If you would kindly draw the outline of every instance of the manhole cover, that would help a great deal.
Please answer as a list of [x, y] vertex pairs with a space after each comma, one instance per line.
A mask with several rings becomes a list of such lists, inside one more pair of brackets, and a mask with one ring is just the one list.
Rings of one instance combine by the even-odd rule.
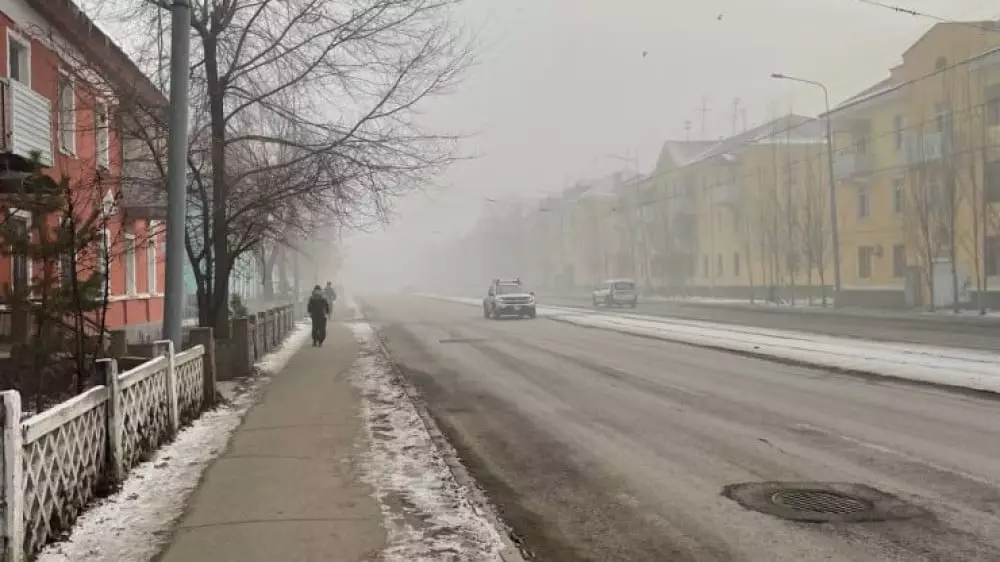
[[748, 509], [790, 520], [808, 522], [863, 522], [910, 518], [926, 515], [925, 511], [896, 497], [862, 484], [811, 482], [759, 482], [733, 484], [726, 486], [721, 493]]
[[772, 502], [781, 507], [804, 512], [810, 511], [814, 512], [836, 514], [844, 514], [855, 513], [870, 510], [872, 506], [864, 500], [833, 492], [822, 490], [794, 489], [792, 490], [784, 490], [774, 493], [771, 498]]
[[473, 343], [485, 341], [485, 338], [447, 338], [439, 340], [439, 344], [448, 344], [469, 343]]

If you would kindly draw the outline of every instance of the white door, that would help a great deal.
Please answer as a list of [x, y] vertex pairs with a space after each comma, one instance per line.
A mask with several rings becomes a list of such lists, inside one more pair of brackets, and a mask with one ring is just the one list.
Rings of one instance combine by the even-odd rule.
[[954, 303], [955, 297], [952, 284], [951, 271], [951, 260], [943, 259], [945, 260], [935, 260], [933, 267], [933, 274], [932, 278], [933, 284], [934, 305], [939, 308], [951, 306]]

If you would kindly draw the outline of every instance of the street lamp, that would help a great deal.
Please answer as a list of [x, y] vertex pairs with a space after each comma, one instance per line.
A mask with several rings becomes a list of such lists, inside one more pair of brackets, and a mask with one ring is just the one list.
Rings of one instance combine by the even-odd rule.
[[830, 209], [831, 216], [835, 290], [834, 301], [834, 308], [840, 308], [841, 278], [839, 234], [836, 189], [836, 183], [834, 178], [833, 145], [831, 118], [828, 90], [826, 86], [820, 82], [772, 72], [771, 78], [775, 79], [786, 80], [812, 85], [821, 88], [824, 94], [826, 137], [829, 180], [829, 193], [831, 202]]

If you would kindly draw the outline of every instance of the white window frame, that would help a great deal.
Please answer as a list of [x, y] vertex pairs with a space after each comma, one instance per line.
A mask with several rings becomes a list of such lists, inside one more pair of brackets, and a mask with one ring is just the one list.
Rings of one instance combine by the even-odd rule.
[[871, 214], [871, 193], [865, 186], [858, 189], [858, 216], [859, 220], [864, 220], [870, 218]]
[[[60, 152], [65, 155], [76, 156], [77, 150], [77, 115], [75, 79], [68, 73], [60, 69], [58, 73], [56, 102], [57, 112], [57, 128], [58, 136], [57, 140]], [[71, 107], [66, 111], [63, 107], [63, 89], [64, 81], [69, 86], [71, 93], [69, 98]], [[65, 140], [65, 134], [69, 134], [70, 146], [66, 146]], [[63, 118], [68, 114], [70, 123], [65, 123]]]
[[134, 297], [138, 294], [137, 285], [137, 278], [136, 239], [135, 234], [131, 233], [125, 233], [124, 238], [125, 245], [124, 252], [125, 290], [125, 294], [130, 297]]
[[[98, 100], [94, 102], [95, 153], [95, 157], [98, 167], [107, 170], [110, 165], [110, 117], [108, 104], [102, 101]], [[103, 116], [104, 122], [102, 125], [99, 121], [100, 116]]]
[[31, 61], [32, 57], [31, 42], [25, 37], [9, 27], [6, 30], [6, 34], [4, 47], [7, 53], [7, 62], [5, 70], [5, 76], [11, 79], [11, 61], [9, 45], [13, 42], [17, 43], [27, 51], [27, 59], [24, 71], [27, 76], [27, 82], [25, 83], [30, 89], [32, 76], [31, 69]]
[[157, 265], [158, 255], [155, 235], [147, 241], [146, 249], [147, 281], [147, 293], [152, 296], [159, 294], [157, 285], [158, 279], [158, 269]]
[[[31, 235], [32, 217], [30, 212], [12, 207], [8, 209], [8, 216], [24, 219], [29, 238]], [[26, 273], [28, 286], [31, 286], [33, 274], [32, 267], [32, 261], [29, 256], [26, 265]], [[14, 256], [11, 256], [10, 277], [11, 287], [13, 288], [15, 284], [15, 269], [13, 263]]]
[[[892, 183], [892, 195], [893, 213], [896, 215], [900, 215], [904, 214], [906, 206], [906, 194], [905, 181], [897, 178]], [[897, 198], [897, 191], [900, 196], [900, 198]], [[898, 208], [897, 206], [897, 202], [899, 202]]]

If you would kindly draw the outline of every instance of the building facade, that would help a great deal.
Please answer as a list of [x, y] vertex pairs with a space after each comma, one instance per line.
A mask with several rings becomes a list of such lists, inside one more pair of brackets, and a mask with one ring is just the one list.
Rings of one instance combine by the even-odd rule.
[[[109, 327], [128, 327], [138, 332], [155, 330], [162, 321], [164, 280], [164, 209], [155, 192], [163, 193], [157, 177], [141, 182], [129, 177], [134, 158], [144, 158], [127, 149], [130, 142], [141, 154], [143, 144], [127, 136], [122, 127], [123, 117], [115, 112], [124, 101], [107, 92], [124, 92], [152, 108], [167, 106], [165, 98], [116, 45], [69, 0], [8, 0], [0, 8], [0, 156], [4, 181], [17, 181], [25, 169], [25, 163], [36, 156], [45, 173], [57, 180], [65, 178], [80, 190], [82, 205], [100, 205], [105, 218], [105, 237], [109, 251], [107, 260], [108, 296], [107, 323]], [[8, 252], [0, 256], [0, 282], [10, 288], [19, 284], [29, 284], [38, 269]], [[40, 219], [3, 204], [5, 219], [30, 221]], [[81, 78], [92, 75], [115, 76], [108, 89], [98, 88]], [[93, 189], [93, 197], [84, 195], [83, 189]]]

